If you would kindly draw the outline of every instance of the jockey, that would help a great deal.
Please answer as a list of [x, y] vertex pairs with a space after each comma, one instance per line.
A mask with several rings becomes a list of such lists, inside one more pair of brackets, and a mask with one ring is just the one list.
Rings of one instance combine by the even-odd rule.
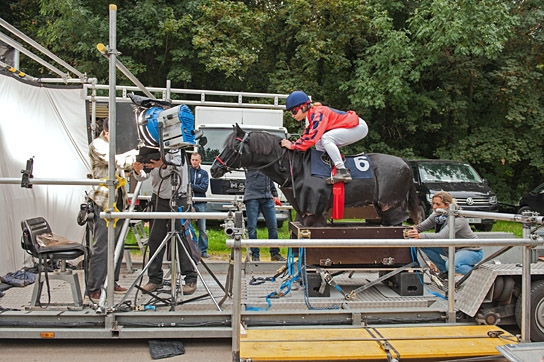
[[345, 146], [356, 142], [364, 138], [368, 133], [368, 127], [365, 121], [361, 118], [353, 111], [341, 111], [328, 107], [324, 106], [320, 103], [312, 103], [307, 94], [301, 91], [294, 91], [286, 98], [286, 110], [290, 111], [294, 119], [300, 122], [306, 118], [307, 126], [304, 132], [300, 138], [293, 143], [284, 138], [281, 143], [282, 147], [293, 150], [304, 151], [315, 145], [317, 150], [326, 152], [337, 169], [336, 175], [327, 180], [327, 184], [333, 184], [337, 182], [342, 182], [346, 183], [352, 180], [349, 170], [345, 166], [338, 147]]

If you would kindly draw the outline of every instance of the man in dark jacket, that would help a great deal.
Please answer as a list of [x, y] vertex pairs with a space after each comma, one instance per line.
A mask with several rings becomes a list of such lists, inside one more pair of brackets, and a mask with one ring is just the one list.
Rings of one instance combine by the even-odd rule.
[[[192, 187], [194, 197], [205, 197], [209, 184], [209, 176], [207, 172], [200, 167], [202, 161], [200, 153], [193, 153], [191, 156], [190, 180]], [[209, 258], [208, 249], [208, 236], [206, 230], [206, 219], [197, 219], [198, 233], [198, 246], [200, 249], [202, 254], [202, 258]], [[198, 201], [193, 203], [194, 207], [197, 212], [206, 212], [207, 208], [207, 205], [205, 201]]]
[[[257, 221], [259, 213], [262, 213], [265, 220], [268, 231], [268, 239], [277, 239], [278, 235], [276, 214], [274, 205], [282, 205], [279, 199], [277, 190], [272, 180], [257, 170], [250, 170], [246, 172], [246, 178], [244, 196], [244, 201], [246, 209], [248, 236], [251, 239], [257, 239]], [[279, 248], [270, 248], [271, 261], [286, 261], [281, 255]], [[252, 261], [260, 261], [260, 249], [256, 247], [251, 248]]]

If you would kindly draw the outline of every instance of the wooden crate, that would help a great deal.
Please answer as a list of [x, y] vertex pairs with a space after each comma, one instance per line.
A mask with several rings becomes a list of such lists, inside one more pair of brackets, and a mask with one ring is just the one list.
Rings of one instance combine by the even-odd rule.
[[[396, 267], [408, 264], [412, 262], [412, 256], [408, 247], [404, 248], [382, 247], [383, 248], [306, 248], [306, 263], [309, 264], [327, 267], [382, 267], [387, 268]], [[289, 222], [289, 230], [291, 238], [302, 239], [329, 239], [333, 240], [338, 239], [403, 239], [403, 231], [407, 227], [397, 226], [382, 226], [370, 225], [363, 223], [336, 223], [322, 227], [305, 227], [297, 222]]]

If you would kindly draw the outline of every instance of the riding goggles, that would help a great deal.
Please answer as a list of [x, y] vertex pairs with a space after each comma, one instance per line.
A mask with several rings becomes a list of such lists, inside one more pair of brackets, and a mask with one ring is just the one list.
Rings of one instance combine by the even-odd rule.
[[298, 106], [294, 107], [289, 110], [290, 111], [292, 115], [296, 115], [299, 111], [299, 110], [303, 108], [307, 103], [303, 103], [305, 104], [302, 104]]

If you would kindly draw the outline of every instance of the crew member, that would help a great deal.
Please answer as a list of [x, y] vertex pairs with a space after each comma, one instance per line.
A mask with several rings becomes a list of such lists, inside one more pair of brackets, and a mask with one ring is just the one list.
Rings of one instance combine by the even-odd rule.
[[[408, 233], [408, 237], [420, 239], [447, 239], [449, 236], [448, 216], [444, 215], [440, 215], [436, 213], [437, 208], [448, 209], [451, 204], [457, 206], [451, 195], [447, 192], [441, 191], [434, 194], [432, 198], [433, 213], [427, 219], [413, 227]], [[455, 273], [460, 274], [467, 274], [483, 257], [483, 252], [482, 247], [468, 246], [466, 247], [460, 247], [455, 249]], [[422, 247], [421, 249], [437, 267], [441, 278], [445, 279], [448, 273], [447, 258], [447, 249], [440, 247]], [[455, 218], [455, 239], [475, 239], [477, 237], [470, 227], [468, 220], [462, 217]], [[434, 229], [436, 233], [421, 233], [424, 231]]]
[[[202, 169], [201, 164], [202, 161], [200, 153], [193, 153], [190, 160], [191, 162], [190, 174], [189, 176], [193, 191], [193, 196], [202, 198], [206, 196], [206, 192], [209, 184], [209, 176], [206, 170]], [[209, 258], [208, 249], [208, 237], [206, 229], [206, 219], [197, 219], [198, 233], [198, 241], [197, 243], [201, 253], [202, 258]], [[197, 212], [206, 212], [207, 208], [207, 205], [206, 201], [196, 201], [192, 204]]]
[[[108, 209], [109, 186], [103, 184], [92, 186], [89, 197], [92, 201], [94, 216], [92, 223], [94, 242], [91, 247], [89, 270], [87, 278], [87, 295], [93, 300], [98, 300], [107, 274], [108, 236], [108, 228], [105, 219], [100, 218], [100, 213]], [[109, 149], [109, 118], [105, 118], [102, 124], [103, 129], [99, 136], [93, 140], [89, 146], [89, 155], [91, 162], [93, 179], [108, 179]], [[123, 211], [128, 203], [128, 199], [125, 187], [125, 170], [130, 170], [135, 160], [136, 152], [130, 151], [123, 154], [115, 156], [115, 174], [119, 181], [115, 194], [115, 205], [118, 211]], [[114, 293], [124, 293], [128, 290], [118, 284], [121, 264], [121, 260], [117, 260], [114, 273]], [[115, 239], [117, 243], [125, 219], [118, 219], [115, 223]]]
[[[168, 212], [177, 211], [172, 209], [172, 197], [175, 196], [176, 190], [172, 190], [172, 185], [171, 178], [176, 177], [179, 167], [174, 166], [181, 165], [181, 154], [179, 150], [175, 153], [169, 153], [165, 154], [165, 161], [174, 165], [169, 166], [165, 165], [161, 159], [153, 160], [145, 164], [138, 162], [134, 163], [134, 172], [135, 178], [139, 181], [143, 181], [151, 177], [153, 193], [150, 201], [153, 208], [156, 212]], [[149, 281], [142, 288], [149, 293], [153, 292], [163, 287], [163, 273], [162, 266], [165, 249], [164, 247], [158, 250], [160, 245], [171, 229], [171, 219], [153, 219], [150, 225], [150, 231], [148, 243], [151, 259], [155, 253], [158, 253], [156, 257], [151, 263], [148, 269], [148, 275]], [[185, 283], [182, 290], [184, 295], [189, 295], [194, 293], [197, 288], [197, 274], [187, 254], [179, 244], [177, 249], [181, 268], [181, 273], [185, 278]], [[194, 242], [189, 243], [185, 237], [181, 238], [186, 249], [190, 254], [194, 247]], [[181, 232], [181, 226], [180, 221], [176, 218], [175, 225], [176, 230]], [[152, 170], [148, 174], [144, 169], [150, 168]]]

